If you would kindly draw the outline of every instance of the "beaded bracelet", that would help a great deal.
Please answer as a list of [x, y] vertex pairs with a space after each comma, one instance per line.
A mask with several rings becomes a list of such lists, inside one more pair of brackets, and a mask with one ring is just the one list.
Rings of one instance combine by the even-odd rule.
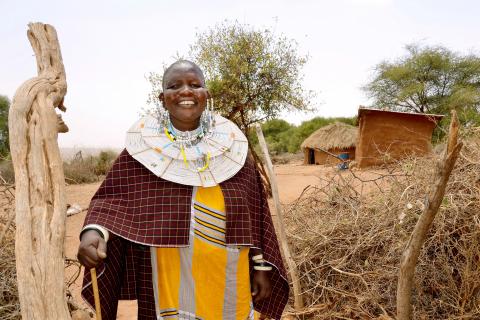
[[263, 260], [263, 254], [260, 254], [256, 255], [252, 257], [252, 261], [256, 262], [262, 260]]
[[271, 271], [273, 269], [272, 266], [265, 264], [261, 264], [263, 265], [254, 265], [253, 269], [259, 271]]

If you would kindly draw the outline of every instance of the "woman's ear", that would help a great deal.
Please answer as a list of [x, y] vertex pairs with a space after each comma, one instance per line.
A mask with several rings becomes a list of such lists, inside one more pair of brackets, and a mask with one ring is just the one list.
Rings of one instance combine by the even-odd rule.
[[158, 97], [158, 98], [163, 104], [164, 100], [164, 94], [165, 93], [161, 92]]
[[207, 94], [207, 99], [210, 99], [211, 97], [209, 90], [208, 89], [206, 90]]

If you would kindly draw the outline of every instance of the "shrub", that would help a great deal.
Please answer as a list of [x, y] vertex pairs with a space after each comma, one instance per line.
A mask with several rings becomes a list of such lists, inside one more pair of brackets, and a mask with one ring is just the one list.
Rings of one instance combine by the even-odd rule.
[[90, 183], [98, 181], [105, 175], [111, 167], [118, 154], [119, 153], [110, 150], [106, 151], [102, 151], [98, 156], [90, 156], [85, 159], [81, 158], [76, 158], [68, 162], [64, 162], [64, 168], [65, 178], [68, 183], [78, 184], [83, 183]]
[[96, 163], [95, 166], [94, 171], [97, 176], [106, 175], [106, 174], [111, 167], [114, 161], [117, 157], [118, 155], [119, 154], [113, 151], [109, 150], [107, 151], [101, 151], [97, 158], [95, 159]]
[[1, 181], [2, 183], [4, 182], [10, 184], [14, 183], [15, 178], [14, 175], [13, 165], [11, 161], [11, 160], [6, 159], [8, 160], [4, 160], [0, 161], [0, 177], [6, 181]]
[[86, 158], [88, 159], [75, 160], [68, 162], [64, 162], [64, 171], [65, 179], [67, 183], [79, 184], [84, 183], [90, 183], [98, 181], [99, 177], [95, 173], [95, 162], [93, 157]]

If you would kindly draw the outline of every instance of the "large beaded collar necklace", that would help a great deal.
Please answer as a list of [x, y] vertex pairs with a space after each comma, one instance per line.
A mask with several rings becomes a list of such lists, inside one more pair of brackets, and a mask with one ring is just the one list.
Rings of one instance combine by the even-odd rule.
[[172, 125], [169, 117], [148, 115], [137, 121], [127, 133], [126, 146], [128, 152], [154, 174], [166, 180], [186, 185], [209, 187], [216, 185], [235, 175], [243, 166], [248, 150], [248, 143], [246, 138], [239, 128], [230, 121], [212, 112], [203, 112], [199, 127], [192, 131], [179, 131]]

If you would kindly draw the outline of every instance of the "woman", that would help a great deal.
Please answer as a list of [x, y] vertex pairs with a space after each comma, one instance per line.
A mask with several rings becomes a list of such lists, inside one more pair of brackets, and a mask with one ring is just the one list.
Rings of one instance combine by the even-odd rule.
[[[203, 74], [197, 64], [181, 59], [167, 68], [163, 77], [163, 91], [159, 97], [164, 107], [156, 117], [148, 116], [137, 121], [127, 133], [126, 146], [92, 200], [81, 235], [78, 257], [87, 270], [97, 267], [103, 319], [115, 319], [118, 299], [138, 299], [138, 319], [253, 319], [253, 308], [270, 317], [279, 319], [288, 298], [288, 285], [265, 195], [259, 175], [248, 153], [248, 143], [242, 132], [231, 122], [213, 113]], [[85, 272], [83, 296], [93, 306], [93, 296], [89, 272]]]

